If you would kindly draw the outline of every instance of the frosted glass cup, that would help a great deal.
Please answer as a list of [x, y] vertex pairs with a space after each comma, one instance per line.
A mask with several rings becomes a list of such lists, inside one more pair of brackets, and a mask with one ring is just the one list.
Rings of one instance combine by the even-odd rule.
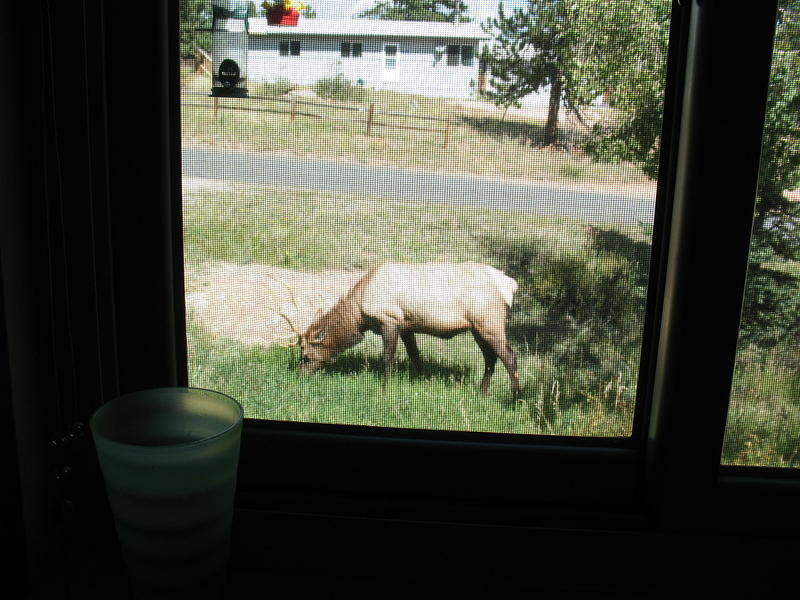
[[194, 388], [173, 387], [145, 390], [120, 396], [100, 407], [91, 418], [90, 424], [131, 587], [138, 598], [218, 598], [225, 582], [243, 415], [242, 407], [233, 399], [221, 393]]

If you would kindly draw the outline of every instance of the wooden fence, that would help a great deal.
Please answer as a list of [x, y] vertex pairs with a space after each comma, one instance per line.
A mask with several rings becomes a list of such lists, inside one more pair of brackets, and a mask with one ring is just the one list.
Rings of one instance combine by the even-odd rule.
[[[222, 110], [235, 110], [253, 112], [265, 112], [289, 115], [289, 121], [293, 122], [297, 117], [315, 118], [338, 122], [360, 123], [364, 127], [365, 135], [372, 136], [376, 128], [413, 130], [442, 135], [442, 147], [446, 148], [450, 140], [451, 130], [456, 122], [452, 119], [384, 110], [377, 107], [375, 103], [371, 103], [367, 106], [359, 106], [276, 96], [250, 96], [246, 99], [213, 97], [199, 92], [191, 92], [183, 91], [181, 97], [181, 106], [211, 107], [215, 121]], [[339, 112], [342, 116], [313, 112], [313, 108], [322, 108], [329, 112]], [[392, 119], [408, 119], [416, 124], [392, 122]], [[204, 98], [205, 102], [191, 100], [194, 98]], [[254, 100], [262, 106], [252, 106]]]

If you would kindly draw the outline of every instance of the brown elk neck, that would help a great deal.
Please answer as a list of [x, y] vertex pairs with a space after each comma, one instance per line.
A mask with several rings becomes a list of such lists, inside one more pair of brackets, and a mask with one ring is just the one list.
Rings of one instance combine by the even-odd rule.
[[326, 344], [341, 349], [350, 345], [350, 340], [355, 336], [371, 328], [362, 310], [363, 286], [364, 282], [362, 278], [343, 298], [342, 297], [330, 311], [320, 318], [319, 329], [325, 329]]

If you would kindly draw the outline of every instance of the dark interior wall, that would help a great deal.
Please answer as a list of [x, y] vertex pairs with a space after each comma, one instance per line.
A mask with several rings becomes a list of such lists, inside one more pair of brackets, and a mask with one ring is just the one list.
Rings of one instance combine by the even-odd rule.
[[7, 506], [4, 520], [16, 548], [13, 559], [18, 563], [9, 573], [22, 580], [25, 576], [23, 565], [26, 561], [32, 572], [39, 572], [49, 563], [49, 542], [55, 535], [58, 498], [48, 443], [57, 426], [56, 417], [49, 405], [58, 392], [53, 325], [50, 318], [52, 291], [49, 278], [51, 268], [48, 244], [47, 178], [46, 174], [44, 81], [42, 75], [43, 51], [38, 9], [16, 4], [4, 8], [0, 26], [0, 51], [8, 58], [3, 77], [4, 82], [0, 103], [0, 261], [3, 318], [0, 357], [2, 417], [5, 431], [2, 450], [10, 485], [3, 487]]

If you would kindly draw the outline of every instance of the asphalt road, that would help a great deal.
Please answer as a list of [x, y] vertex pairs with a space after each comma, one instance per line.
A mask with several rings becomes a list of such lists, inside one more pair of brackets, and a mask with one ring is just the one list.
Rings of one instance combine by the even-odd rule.
[[636, 197], [503, 180], [495, 178], [356, 164], [322, 160], [252, 154], [233, 151], [182, 148], [183, 176], [297, 188], [419, 202], [473, 205], [487, 208], [554, 216], [566, 216], [597, 223], [621, 223], [652, 222], [654, 198]]

